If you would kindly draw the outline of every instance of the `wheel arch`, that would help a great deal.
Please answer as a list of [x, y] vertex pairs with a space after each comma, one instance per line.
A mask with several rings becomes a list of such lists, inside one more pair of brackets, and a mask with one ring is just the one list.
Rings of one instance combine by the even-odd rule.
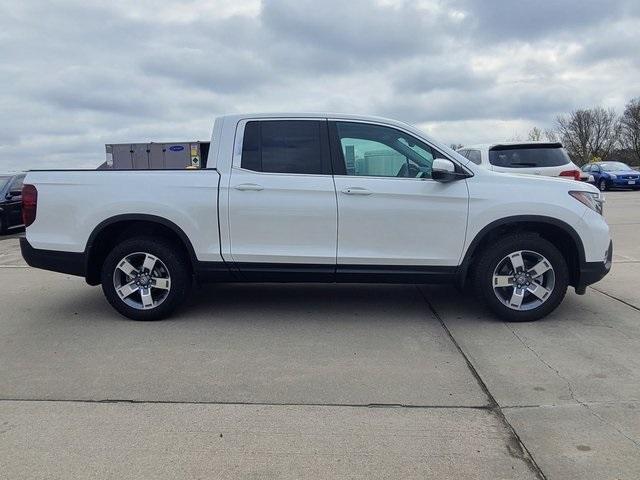
[[100, 283], [100, 271], [103, 263], [110, 250], [119, 242], [127, 238], [139, 235], [149, 235], [170, 240], [180, 247], [190, 260], [189, 265], [192, 271], [196, 258], [195, 251], [188, 237], [182, 229], [173, 222], [162, 217], [148, 214], [122, 214], [105, 219], [94, 228], [89, 237], [85, 248], [86, 274], [86, 281], [91, 285], [96, 285]]
[[535, 233], [550, 241], [559, 249], [566, 261], [569, 270], [570, 278], [569, 284], [575, 286], [578, 281], [580, 265], [585, 263], [585, 255], [584, 244], [575, 229], [565, 222], [556, 218], [536, 215], [517, 215], [495, 220], [487, 225], [479, 231], [469, 245], [466, 251], [458, 273], [458, 284], [463, 287], [467, 280], [469, 272], [478, 253], [482, 251], [483, 247], [493, 240], [515, 233], [526, 232]]

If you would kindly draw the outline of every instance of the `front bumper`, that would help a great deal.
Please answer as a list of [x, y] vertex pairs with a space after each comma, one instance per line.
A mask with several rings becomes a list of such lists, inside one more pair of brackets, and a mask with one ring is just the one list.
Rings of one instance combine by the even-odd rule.
[[26, 238], [22, 237], [20, 241], [21, 252], [24, 259], [28, 265], [37, 268], [84, 277], [86, 272], [86, 268], [85, 253], [80, 253], [38, 249], [32, 247]]
[[608, 274], [611, 268], [612, 264], [613, 246], [611, 241], [605, 255], [605, 260], [601, 262], [583, 262], [580, 266], [578, 274], [578, 280], [575, 286], [576, 293], [581, 295], [585, 293], [587, 286], [599, 281]]
[[[640, 188], [640, 179], [628, 179], [618, 178], [614, 180], [609, 180], [609, 186], [613, 188]], [[632, 181], [634, 183], [628, 183]]]

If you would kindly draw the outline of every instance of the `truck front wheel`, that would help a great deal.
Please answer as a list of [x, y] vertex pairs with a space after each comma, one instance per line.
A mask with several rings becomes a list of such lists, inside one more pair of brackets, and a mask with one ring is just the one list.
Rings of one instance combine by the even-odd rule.
[[187, 260], [178, 248], [169, 241], [147, 237], [136, 237], [124, 241], [113, 248], [104, 261], [101, 273], [101, 281], [104, 294], [111, 305], [123, 315], [133, 320], [146, 321], [160, 320], [167, 317], [180, 305], [187, 295], [191, 282]]
[[566, 261], [558, 249], [552, 244], [536, 234], [524, 233], [503, 238], [486, 247], [480, 254], [474, 270], [474, 284], [479, 297], [500, 317], [508, 321], [532, 321], [544, 317], [555, 309], [564, 298], [569, 280], [569, 275]]

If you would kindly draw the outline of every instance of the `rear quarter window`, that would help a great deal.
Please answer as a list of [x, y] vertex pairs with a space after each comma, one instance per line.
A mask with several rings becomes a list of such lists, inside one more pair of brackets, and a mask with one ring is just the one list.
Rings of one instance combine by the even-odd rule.
[[563, 147], [559, 144], [542, 144], [538, 145], [503, 145], [494, 147], [489, 150], [489, 161], [491, 165], [509, 168], [532, 168], [553, 167], [562, 166], [570, 163], [570, 159]]

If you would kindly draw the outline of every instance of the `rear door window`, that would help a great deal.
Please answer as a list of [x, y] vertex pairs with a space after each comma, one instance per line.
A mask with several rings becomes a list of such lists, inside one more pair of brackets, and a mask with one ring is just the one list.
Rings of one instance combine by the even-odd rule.
[[548, 143], [550, 144], [522, 145], [501, 145], [493, 147], [489, 151], [489, 161], [491, 165], [509, 168], [530, 168], [553, 167], [562, 166], [570, 163], [570, 158], [560, 143]]
[[255, 171], [273, 173], [316, 174], [330, 173], [330, 169], [328, 157], [328, 140], [325, 121], [303, 120], [272, 120], [267, 121], [249, 121], [245, 126], [241, 164], [242, 168]]

